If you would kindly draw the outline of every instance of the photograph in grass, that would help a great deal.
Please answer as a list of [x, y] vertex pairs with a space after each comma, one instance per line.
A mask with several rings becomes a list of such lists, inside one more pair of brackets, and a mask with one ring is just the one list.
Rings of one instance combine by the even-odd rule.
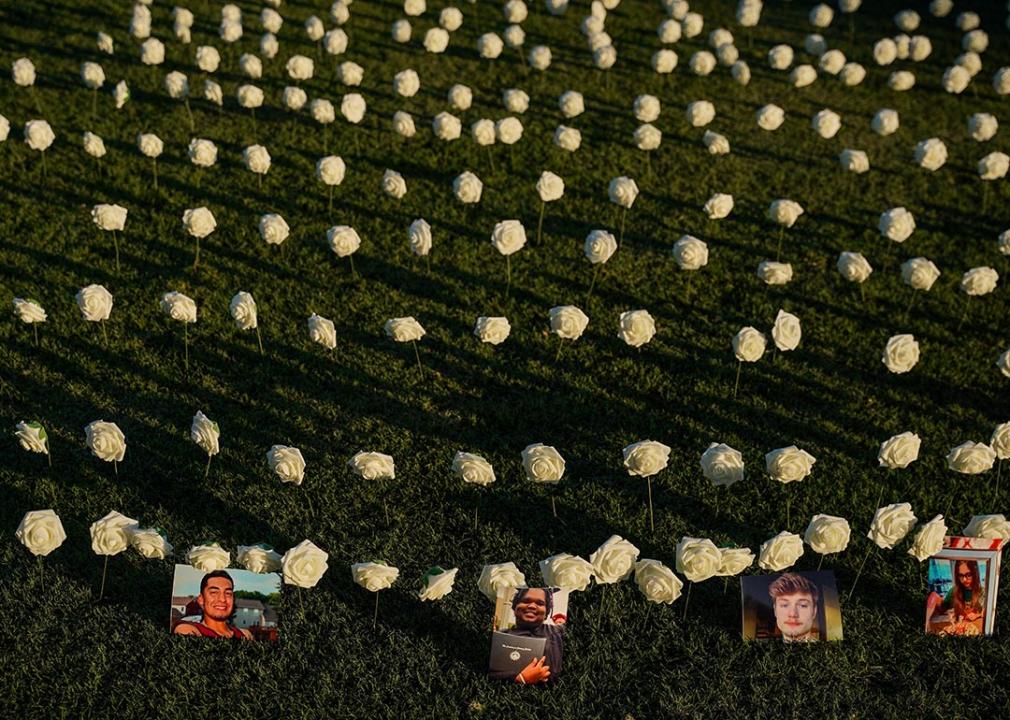
[[841, 640], [843, 636], [840, 604], [834, 573], [830, 571], [792, 572], [742, 577], [743, 635], [744, 640], [776, 639], [785, 642], [816, 642], [824, 640]]
[[943, 549], [928, 560], [925, 629], [926, 634], [946, 636], [973, 637], [992, 634], [995, 620], [1002, 539], [955, 537], [946, 537]]
[[523, 684], [536, 684], [553, 683], [562, 674], [563, 654], [563, 634], [567, 624], [568, 592], [557, 588], [535, 587], [531, 588], [507, 588], [498, 593], [495, 609], [488, 677]]
[[279, 573], [258, 573], [235, 568], [205, 572], [188, 565], [175, 565], [171, 604], [170, 629], [173, 634], [209, 638], [226, 638], [274, 642], [278, 639], [278, 614], [276, 608], [281, 594], [281, 578]]

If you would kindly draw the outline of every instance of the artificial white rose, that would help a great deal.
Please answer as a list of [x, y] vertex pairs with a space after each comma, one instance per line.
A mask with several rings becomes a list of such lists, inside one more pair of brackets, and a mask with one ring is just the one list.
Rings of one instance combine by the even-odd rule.
[[107, 462], [122, 462], [125, 455], [126, 446], [125, 437], [119, 427], [114, 423], [97, 420], [92, 422], [85, 427], [86, 443], [93, 455]]
[[658, 560], [644, 559], [636, 562], [634, 568], [636, 584], [648, 601], [652, 602], [670, 604], [679, 598], [682, 590], [683, 582], [675, 575], [673, 571]]
[[195, 52], [196, 63], [201, 72], [212, 73], [216, 72], [220, 64], [220, 54], [216, 48], [212, 46], [199, 46]]
[[672, 50], [664, 48], [656, 51], [652, 56], [651, 61], [651, 65], [654, 71], [659, 74], [671, 74], [677, 66], [679, 61], [677, 53]]
[[692, 54], [689, 60], [689, 67], [692, 73], [700, 77], [705, 77], [711, 74], [717, 66], [717, 59], [712, 53], [706, 50], [702, 50]]
[[747, 63], [743, 61], [736, 61], [731, 67], [731, 74], [735, 82], [736, 82], [740, 85], [745, 86], [749, 84], [751, 77], [751, 72]]
[[966, 68], [960, 65], [954, 65], [947, 68], [942, 77], [942, 86], [946, 92], [954, 94], [960, 94], [966, 89], [971, 80], [971, 74]]
[[968, 525], [962, 530], [961, 535], [967, 537], [975, 537], [992, 539], [999, 538], [1010, 541], [1010, 522], [1001, 513], [991, 515], [977, 515], [972, 517]]
[[341, 113], [346, 120], [353, 124], [359, 124], [363, 118], [366, 111], [366, 104], [364, 99], [359, 93], [350, 93], [343, 96], [341, 103]]
[[991, 267], [982, 266], [970, 269], [963, 274], [960, 283], [961, 290], [970, 296], [979, 296], [991, 293], [996, 287], [998, 280], [998, 273]]
[[336, 345], [336, 336], [334, 323], [328, 319], [313, 313], [308, 320], [309, 339], [329, 349], [334, 349]]
[[395, 463], [391, 455], [375, 452], [358, 451], [348, 462], [348, 466], [361, 478], [367, 481], [389, 479], [395, 479]]
[[286, 552], [281, 560], [284, 583], [300, 587], [307, 588], [314, 587], [328, 568], [327, 560], [329, 555], [313, 543], [306, 539]]
[[281, 215], [274, 213], [268, 213], [261, 216], [259, 222], [258, 226], [261, 237], [267, 245], [279, 245], [285, 241], [289, 235], [290, 229], [288, 224]]
[[36, 71], [33, 62], [28, 58], [22, 57], [12, 63], [12, 68], [11, 75], [13, 80], [18, 86], [25, 87], [33, 86], [36, 80]]
[[443, 53], [448, 46], [450, 38], [449, 33], [444, 28], [436, 27], [428, 30], [425, 34], [423, 41], [423, 45], [426, 51], [430, 53], [437, 54]]
[[243, 32], [243, 27], [240, 22], [228, 20], [223, 20], [219, 28], [219, 34], [222, 40], [227, 43], [234, 43], [241, 39]]
[[555, 587], [568, 592], [585, 591], [591, 581], [594, 570], [594, 566], [582, 557], [574, 556], [567, 553], [560, 553], [540, 561], [539, 566], [544, 583], [548, 586]]
[[43, 152], [51, 146], [55, 139], [55, 135], [51, 127], [47, 121], [43, 120], [29, 120], [24, 127], [24, 138], [26, 143], [30, 149]]
[[978, 142], [985, 142], [993, 138], [998, 130], [998, 121], [994, 115], [987, 113], [976, 113], [968, 118], [968, 131], [969, 137]]
[[620, 206], [625, 209], [631, 209], [639, 192], [638, 186], [634, 180], [625, 176], [612, 178], [608, 186], [608, 196], [611, 202]]
[[346, 166], [342, 158], [335, 156], [327, 156], [320, 159], [316, 165], [316, 177], [326, 185], [333, 186], [341, 184], [345, 176]]
[[573, 118], [582, 114], [585, 110], [584, 98], [582, 94], [572, 90], [564, 92], [559, 98], [558, 105], [563, 115], [567, 118]]
[[540, 198], [544, 203], [556, 201], [564, 195], [565, 185], [563, 179], [554, 173], [549, 171], [543, 171], [536, 184], [536, 190]]
[[496, 122], [495, 127], [496, 134], [498, 141], [507, 145], [513, 145], [521, 139], [523, 132], [523, 127], [521, 122], [518, 118], [512, 117], [506, 117]]
[[246, 147], [243, 151], [243, 161], [249, 171], [261, 175], [265, 174], [269, 171], [271, 164], [271, 158], [267, 149], [261, 145], [254, 145]]
[[107, 231], [123, 231], [127, 217], [128, 212], [126, 208], [113, 204], [97, 204], [92, 209], [91, 213], [94, 224], [101, 229]]
[[977, 171], [980, 178], [985, 181], [990, 181], [1004, 178], [1010, 170], [1010, 156], [1004, 153], [996, 151], [988, 154], [979, 160], [977, 166]]
[[468, 86], [456, 83], [452, 86], [448, 93], [447, 98], [451, 106], [458, 111], [465, 111], [471, 108], [473, 99], [473, 95], [472, 91]]
[[997, 95], [1005, 95], [1010, 94], [1010, 67], [1001, 67], [994, 75], [992, 82], [993, 87]]
[[205, 452], [210, 456], [218, 454], [220, 450], [219, 444], [220, 430], [218, 424], [210, 419], [199, 410], [193, 417], [190, 433], [191, 439]]
[[843, 251], [839, 256], [837, 263], [837, 270], [845, 279], [851, 282], [860, 283], [865, 282], [869, 277], [873, 270], [869, 263], [862, 254], [848, 251]]
[[802, 64], [795, 67], [790, 74], [790, 81], [794, 87], [799, 88], [807, 87], [813, 84], [817, 78], [817, 73], [814, 67], [808, 64]]
[[915, 160], [918, 165], [929, 171], [934, 171], [943, 166], [946, 162], [948, 153], [945, 144], [937, 138], [930, 138], [917, 144], [915, 150]]
[[416, 134], [416, 130], [413, 118], [409, 113], [402, 111], [396, 111], [393, 116], [392, 122], [394, 130], [396, 133], [406, 138], [412, 137]]
[[301, 452], [298, 448], [274, 444], [266, 454], [271, 471], [283, 482], [297, 485], [301, 485], [304, 478], [305, 462]]
[[756, 116], [757, 123], [759, 127], [767, 131], [775, 131], [783, 124], [785, 117], [784, 109], [771, 103], [762, 107], [757, 111]]
[[715, 576], [726, 577], [737, 575], [752, 565], [755, 559], [754, 553], [749, 548], [720, 548], [721, 563]]
[[811, 549], [820, 554], [830, 554], [844, 551], [849, 544], [851, 531], [848, 521], [844, 518], [822, 514], [816, 514], [811, 520], [804, 534], [804, 541]]
[[655, 121], [660, 116], [661, 108], [659, 99], [652, 95], [645, 94], [636, 97], [633, 104], [633, 111], [637, 120], [643, 123], [650, 123]]
[[765, 335], [749, 325], [739, 331], [734, 337], [732, 343], [734, 354], [737, 360], [741, 362], [757, 362], [764, 354], [766, 347], [766, 339]]
[[162, 154], [164, 146], [163, 142], [157, 135], [150, 133], [140, 133], [137, 138], [138, 147], [141, 153], [146, 156], [152, 158], [157, 158]]
[[771, 261], [762, 261], [758, 266], [756, 275], [769, 285], [781, 285], [786, 284], [792, 280], [793, 273], [791, 264]]
[[205, 139], [197, 138], [193, 138], [190, 143], [187, 150], [188, 157], [193, 164], [199, 167], [211, 167], [216, 163], [217, 157], [217, 147], [212, 141]]
[[27, 299], [15, 297], [13, 301], [14, 312], [21, 321], [26, 324], [31, 324], [43, 322], [47, 321], [47, 314], [39, 302], [30, 298]]
[[141, 529], [127, 529], [130, 542], [130, 546], [142, 556], [148, 559], [162, 559], [173, 553], [173, 546], [168, 541], [163, 531], [157, 528], [149, 528]]
[[730, 150], [730, 144], [728, 139], [724, 136], [718, 133], [711, 131], [706, 131], [703, 136], [703, 142], [711, 155], [722, 155], [729, 154]]
[[517, 49], [521, 48], [525, 40], [525, 32], [521, 26], [517, 24], [512, 24], [505, 29], [503, 35], [505, 43], [509, 48]]
[[107, 320], [111, 313], [113, 298], [110, 292], [101, 285], [93, 284], [79, 290], [76, 296], [78, 306], [85, 320], [95, 322]]
[[990, 440], [990, 446], [993, 450], [997, 459], [1002, 460], [1010, 458], [1010, 422], [1004, 422], [995, 428]]
[[639, 347], [651, 341], [656, 331], [655, 320], [648, 311], [643, 309], [624, 312], [620, 314], [618, 337], [631, 347]]
[[802, 335], [800, 322], [799, 318], [781, 309], [777, 313], [771, 334], [777, 349], [781, 351], [790, 351], [795, 350], [799, 343]]
[[802, 555], [804, 551], [802, 538], [797, 534], [784, 531], [762, 543], [760, 547], [758, 565], [763, 569], [774, 572], [782, 571], [792, 566]]
[[727, 486], [744, 479], [744, 465], [741, 453], [728, 445], [721, 443], [712, 443], [701, 457], [701, 466], [704, 476], [716, 486]]
[[721, 193], [717, 193], [710, 198], [704, 205], [703, 210], [710, 219], [721, 219], [726, 217], [732, 212], [734, 205], [734, 200], [732, 195]]
[[105, 74], [101, 65], [93, 62], [84, 62], [81, 67], [81, 76], [83, 84], [89, 89], [96, 90], [101, 88], [105, 81]]
[[866, 70], [861, 64], [853, 62], [848, 62], [842, 68], [839, 74], [839, 77], [843, 85], [850, 87], [858, 85], [865, 79], [866, 74]]
[[876, 42], [873, 48], [873, 58], [877, 65], [882, 66], [886, 66], [891, 64], [897, 59], [898, 53], [898, 47], [894, 40], [890, 38], [884, 38]]
[[612, 535], [594, 552], [590, 556], [589, 561], [593, 565], [595, 578], [599, 584], [611, 584], [625, 580], [630, 576], [640, 552], [638, 548], [628, 541], [617, 535]]
[[871, 123], [871, 126], [874, 132], [881, 136], [888, 136], [896, 132], [899, 128], [900, 120], [897, 111], [890, 109], [881, 109], [875, 115]]
[[919, 345], [912, 334], [900, 334], [891, 337], [886, 344], [882, 360], [891, 372], [901, 374], [909, 371], [917, 364], [920, 354]]
[[327, 53], [334, 56], [342, 54], [346, 51], [348, 43], [348, 37], [345, 31], [340, 28], [334, 28], [323, 35], [322, 44]]
[[596, 229], [590, 232], [586, 237], [583, 248], [584, 254], [591, 264], [601, 264], [607, 262], [617, 249], [617, 243], [612, 233], [605, 230]]
[[902, 540], [914, 526], [917, 520], [909, 503], [897, 503], [876, 509], [867, 537], [882, 549], [890, 549]]
[[967, 441], [952, 449], [946, 457], [948, 468], [956, 472], [964, 474], [979, 474], [991, 470], [996, 460], [996, 455], [992, 448], [988, 445], [971, 441]]
[[467, 483], [480, 486], [486, 486], [494, 482], [496, 478], [491, 464], [482, 456], [466, 452], [458, 451], [452, 461], [452, 471]]
[[187, 323], [195, 323], [197, 319], [197, 308], [195, 303], [192, 299], [185, 295], [175, 291], [163, 293], [160, 303], [162, 309], [171, 319]]
[[40, 454], [49, 454], [48, 436], [43, 426], [38, 421], [20, 421], [15, 427], [15, 436], [18, 440], [20, 445], [24, 450]]
[[400, 43], [406, 43], [410, 40], [412, 32], [412, 28], [409, 21], [401, 18], [393, 22], [391, 29], [391, 36], [394, 41]]
[[[97, 158], [103, 157], [106, 153], [106, 148], [103, 139], [99, 136], [89, 131], [83, 134], [83, 147], [86, 153], [91, 156]], [[0, 134], [6, 139], [7, 132], [0, 129]]]
[[943, 547], [947, 528], [942, 515], [937, 515], [933, 519], [921, 526], [913, 539], [912, 547], [907, 552], [921, 562], [938, 553]]
[[895, 71], [889, 77], [888, 84], [891, 89], [900, 92], [909, 90], [915, 85], [916, 79], [914, 74], [908, 71]]
[[[453, 182], [453, 192], [456, 198], [461, 202], [467, 204], [471, 204], [480, 202], [482, 192], [483, 184], [477, 176], [469, 171], [465, 171], [455, 178]], [[523, 240], [523, 245], [525, 242], [525, 231], [523, 230], [522, 234]], [[510, 251], [513, 252], [521, 247], [521, 243], [518, 247], [515, 247]], [[510, 221], [517, 223], [519, 221]]]
[[230, 314], [235, 322], [236, 326], [239, 330], [249, 330], [258, 328], [258, 320], [256, 303], [252, 295], [245, 291], [239, 291], [232, 298], [230, 302], [229, 309]]
[[292, 80], [303, 81], [311, 79], [314, 73], [314, 62], [311, 58], [297, 54], [290, 57], [287, 62], [285, 68], [288, 75]]
[[155, 38], [148, 38], [140, 47], [141, 53], [140, 57], [142, 64], [153, 66], [163, 64], [165, 57], [165, 48], [163, 43], [159, 40]]
[[809, 475], [816, 460], [811, 454], [793, 445], [773, 450], [765, 455], [766, 471], [771, 478], [785, 484], [803, 480]]
[[511, 327], [506, 317], [497, 317], [479, 316], [476, 321], [474, 331], [474, 335], [478, 337], [482, 342], [494, 345], [498, 345], [506, 340], [510, 333]]
[[538, 45], [531, 48], [528, 58], [529, 65], [534, 69], [540, 71], [544, 71], [549, 68], [552, 60], [552, 53], [549, 47], [544, 45]]
[[384, 329], [387, 336], [397, 342], [415, 342], [423, 337], [426, 333], [418, 321], [411, 316], [388, 319], [385, 324]]
[[554, 144], [563, 149], [572, 152], [577, 151], [581, 144], [581, 132], [575, 128], [559, 125], [556, 129], [554, 136]]
[[899, 60], [906, 60], [909, 58], [911, 45], [911, 37], [906, 34], [902, 33], [897, 35], [893, 38], [895, 49], [895, 58]]
[[221, 107], [223, 104], [223, 91], [220, 85], [212, 80], [206, 79], [204, 83], [204, 95], [205, 99]]
[[450, 113], [444, 111], [437, 114], [433, 120], [432, 125], [435, 136], [444, 141], [452, 141], [457, 139], [461, 136], [462, 126], [460, 119]]
[[521, 249], [526, 244], [526, 238], [525, 229], [519, 220], [505, 220], [496, 224], [491, 235], [491, 244], [503, 255], [509, 256]]
[[501, 38], [497, 34], [489, 32], [484, 34], [479, 37], [477, 43], [478, 51], [481, 57], [487, 59], [495, 59], [499, 57], [504, 48], [504, 44]]
[[239, 68], [245, 75], [252, 79], [260, 79], [262, 76], [262, 62], [259, 57], [249, 53], [244, 53], [239, 60]]
[[681, 538], [676, 547], [676, 569], [691, 582], [701, 582], [717, 575], [722, 565], [722, 553], [710, 539], [695, 538], [686, 536]]
[[91, 524], [90, 531], [93, 553], [102, 556], [111, 556], [119, 554], [127, 549], [130, 544], [129, 531], [139, 528], [138, 521], [128, 517], [116, 511], [110, 511], [108, 514]]
[[878, 452], [879, 466], [891, 469], [906, 469], [910, 464], [918, 459], [921, 444], [921, 440], [917, 434], [910, 432], [904, 432], [890, 438], [882, 443]]
[[406, 184], [404, 178], [400, 173], [390, 169], [386, 169], [383, 175], [382, 182], [382, 187], [384, 192], [395, 199], [400, 199], [406, 194], [407, 190]]
[[714, 120], [716, 113], [715, 106], [709, 101], [703, 100], [689, 103], [686, 109], [686, 116], [689, 124], [694, 127], [703, 127], [709, 124]]
[[257, 573], [270, 573], [280, 571], [282, 567], [281, 560], [281, 555], [274, 551], [272, 547], [262, 544], [257, 544], [249, 546], [237, 546], [235, 561], [247, 570]]
[[186, 555], [186, 561], [194, 568], [206, 573], [213, 572], [227, 568], [231, 562], [231, 557], [229, 552], [220, 547], [219, 543], [215, 542], [192, 547]]
[[205, 207], [186, 209], [182, 217], [182, 222], [184, 227], [191, 236], [198, 238], [202, 238], [206, 237], [212, 233], [216, 227], [216, 221], [213, 215], [209, 209]]
[[351, 572], [353, 581], [360, 586], [371, 592], [375, 592], [390, 588], [399, 576], [399, 569], [380, 562], [367, 562], [351, 564]]
[[819, 61], [819, 66], [821, 70], [831, 75], [838, 75], [846, 64], [846, 57], [842, 52], [836, 49], [831, 49], [821, 54]]
[[498, 594], [511, 588], [526, 587], [526, 579], [513, 562], [505, 563], [484, 565], [477, 583], [481, 592], [493, 602], [497, 599]]
[[768, 53], [768, 61], [771, 68], [777, 70], [787, 70], [792, 63], [794, 58], [794, 51], [789, 45], [781, 44], [771, 48]]
[[451, 33], [459, 29], [463, 23], [463, 14], [458, 8], [452, 7], [447, 7], [442, 9], [439, 15], [439, 25], [447, 31]]
[[867, 172], [870, 167], [868, 156], [865, 151], [849, 149], [844, 149], [839, 156], [839, 162], [843, 170], [861, 174]]
[[29, 511], [24, 515], [15, 533], [15, 537], [35, 556], [46, 556], [62, 545], [67, 537], [60, 519], [52, 509]]
[[332, 102], [326, 99], [318, 98], [313, 100], [310, 104], [309, 112], [313, 119], [317, 122], [324, 125], [329, 124], [334, 122], [336, 118], [336, 112]]
[[660, 442], [645, 440], [626, 446], [623, 450], [623, 463], [630, 476], [649, 477], [658, 473], [667, 467], [671, 448]]
[[354, 253], [359, 249], [361, 242], [360, 238], [355, 229], [348, 226], [332, 226], [327, 231], [327, 240], [331, 250], [339, 257], [346, 257]]
[[416, 71], [412, 69], [405, 69], [395, 74], [393, 80], [393, 88], [396, 93], [404, 97], [412, 97], [417, 94], [420, 88], [420, 80]]
[[804, 209], [799, 204], [792, 200], [786, 199], [778, 199], [771, 203], [768, 210], [768, 215], [769, 219], [778, 224], [787, 228], [791, 228], [799, 217], [804, 213]]
[[432, 235], [430, 225], [423, 219], [415, 219], [408, 228], [408, 239], [411, 250], [414, 254], [421, 257], [426, 256], [430, 253], [432, 246]]
[[673, 256], [681, 270], [690, 271], [698, 270], [707, 264], [709, 255], [707, 245], [702, 241], [690, 235], [684, 235], [675, 242], [672, 249]]
[[421, 601], [431, 601], [441, 599], [451, 592], [458, 569], [454, 568], [449, 570], [445, 570], [439, 566], [435, 566], [427, 571], [422, 578], [421, 582], [422, 588], [418, 596]]
[[551, 332], [563, 339], [576, 340], [582, 335], [588, 325], [589, 319], [582, 310], [575, 306], [568, 305], [552, 307], [549, 313]]
[[828, 109], [824, 109], [815, 114], [812, 119], [812, 127], [822, 138], [827, 139], [833, 138], [838, 132], [841, 126], [841, 119], [838, 114]]
[[565, 469], [565, 461], [558, 451], [553, 447], [537, 442], [526, 447], [521, 453], [522, 462], [527, 479], [534, 482], [546, 484], [556, 484], [562, 479]]
[[496, 137], [495, 123], [488, 119], [481, 119], [474, 122], [471, 126], [471, 134], [474, 141], [481, 146], [489, 146], [494, 144]]
[[914, 215], [903, 207], [897, 207], [886, 211], [879, 216], [878, 227], [881, 235], [897, 243], [901, 243], [908, 239], [914, 231], [916, 227]]
[[279, 32], [283, 24], [283, 17], [274, 9], [268, 7], [261, 10], [260, 17], [260, 21], [261, 25], [265, 31], [273, 33]]

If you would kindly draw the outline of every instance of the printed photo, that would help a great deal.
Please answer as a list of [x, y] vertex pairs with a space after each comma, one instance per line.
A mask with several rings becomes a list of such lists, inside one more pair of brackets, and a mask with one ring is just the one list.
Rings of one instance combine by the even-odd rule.
[[744, 640], [774, 639], [786, 642], [812, 642], [841, 640], [843, 636], [839, 597], [833, 571], [787, 572], [768, 575], [742, 577], [743, 635]]
[[206, 573], [187, 565], [175, 565], [170, 618], [170, 629], [173, 634], [207, 638], [226, 638], [275, 642], [278, 636], [278, 617], [275, 608], [280, 598], [282, 577], [277, 573], [256, 573], [241, 569], [228, 569]]
[[498, 594], [493, 623], [492, 643], [489, 667], [489, 677], [524, 684], [547, 684], [555, 682], [562, 672], [563, 656], [563, 633], [567, 622], [568, 592], [557, 588], [536, 587], [532, 588], [510, 588]]
[[927, 561], [927, 588], [925, 622], [925, 633], [946, 636], [972, 637], [992, 634], [995, 620], [995, 608], [998, 585], [1002, 539], [947, 537], [942, 550]]

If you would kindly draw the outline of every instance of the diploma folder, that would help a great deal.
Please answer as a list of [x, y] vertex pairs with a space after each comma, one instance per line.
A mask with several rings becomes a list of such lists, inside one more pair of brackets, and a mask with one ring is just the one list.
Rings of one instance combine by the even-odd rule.
[[489, 668], [491, 672], [508, 672], [513, 675], [517, 675], [533, 660], [543, 657], [547, 638], [527, 637], [498, 632], [493, 632]]

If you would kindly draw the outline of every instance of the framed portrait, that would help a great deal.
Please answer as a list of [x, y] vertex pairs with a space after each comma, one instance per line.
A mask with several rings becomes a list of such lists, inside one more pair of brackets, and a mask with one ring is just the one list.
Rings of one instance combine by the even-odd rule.
[[548, 587], [518, 588], [512, 587], [499, 592], [496, 600], [488, 674], [490, 678], [517, 682], [524, 684], [545, 684], [555, 682], [562, 672], [563, 658], [563, 634], [567, 624], [568, 592], [558, 588]]
[[975, 637], [992, 635], [994, 624], [1003, 539], [997, 539], [947, 536], [941, 551], [927, 560], [925, 633], [951, 637]]
[[281, 594], [281, 577], [279, 573], [255, 573], [247, 570], [231, 568], [207, 573], [187, 565], [175, 565], [170, 612], [170, 630], [173, 634], [205, 638], [221, 638], [275, 642], [278, 637], [278, 617], [276, 609]]
[[841, 613], [835, 577], [833, 571], [787, 572], [756, 576], [741, 577], [742, 607], [742, 633], [745, 640], [778, 640], [784, 642], [804, 642], [837, 641], [843, 638]]

